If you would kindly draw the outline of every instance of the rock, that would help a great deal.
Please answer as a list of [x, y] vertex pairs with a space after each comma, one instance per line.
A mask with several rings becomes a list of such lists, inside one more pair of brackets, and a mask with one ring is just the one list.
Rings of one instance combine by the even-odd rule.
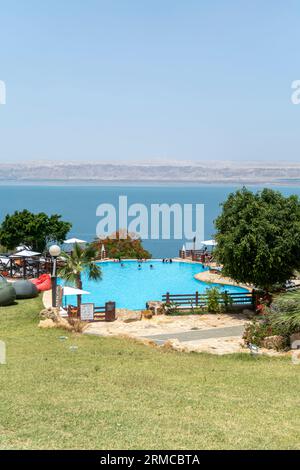
[[62, 328], [66, 330], [71, 331], [73, 330], [73, 326], [71, 325], [67, 319], [63, 318], [60, 317], [57, 322], [56, 325], [57, 327]]
[[59, 314], [59, 309], [50, 307], [51, 308], [43, 309], [40, 313], [40, 318], [45, 319], [50, 319], [54, 321], [55, 322], [57, 322], [60, 317]]
[[163, 302], [159, 301], [148, 301], [146, 305], [149, 310], [153, 311], [154, 315], [159, 315], [164, 314], [164, 306]]
[[151, 319], [153, 317], [154, 313], [152, 310], [142, 310], [141, 313], [143, 318], [147, 319]]
[[136, 321], [140, 321], [142, 317], [142, 315], [140, 311], [128, 311], [127, 313], [123, 313], [122, 315], [117, 318], [125, 323], [128, 323]]
[[161, 347], [166, 350], [173, 350], [181, 352], [188, 352], [188, 348], [183, 345], [178, 339], [170, 339], [166, 341], [165, 342]]
[[300, 332], [296, 333], [295, 333], [290, 336], [290, 344], [292, 349], [299, 349], [300, 347]]
[[54, 328], [58, 325], [52, 319], [48, 318], [44, 320], [40, 320], [38, 327], [41, 328]]
[[273, 336], [265, 337], [263, 341], [262, 342], [262, 347], [266, 348], [267, 349], [272, 349], [279, 350], [284, 348], [284, 337], [280, 335], [275, 335]]

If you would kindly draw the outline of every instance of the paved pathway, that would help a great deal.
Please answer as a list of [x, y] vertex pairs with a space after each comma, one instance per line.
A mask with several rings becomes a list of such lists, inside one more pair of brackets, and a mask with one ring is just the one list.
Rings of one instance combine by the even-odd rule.
[[238, 326], [225, 327], [221, 328], [211, 328], [204, 330], [191, 330], [184, 332], [173, 333], [153, 335], [148, 336], [144, 335], [142, 337], [152, 340], [158, 344], [161, 344], [170, 339], [177, 339], [181, 342], [194, 341], [207, 339], [212, 338], [216, 338], [236, 336], [242, 336], [245, 327], [243, 324], [242, 326], [238, 325]]

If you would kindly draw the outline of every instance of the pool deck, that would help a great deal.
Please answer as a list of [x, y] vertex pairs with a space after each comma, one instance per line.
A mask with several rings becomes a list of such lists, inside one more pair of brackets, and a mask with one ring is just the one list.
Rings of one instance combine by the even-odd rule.
[[242, 335], [248, 319], [244, 314], [222, 314], [218, 315], [214, 314], [203, 314], [199, 315], [175, 316], [158, 315], [151, 318], [125, 323], [120, 318], [111, 323], [100, 322], [89, 324], [84, 334], [100, 336], [101, 337], [111, 337], [116, 336], [133, 338], [141, 341], [150, 342], [163, 347], [173, 344], [174, 349], [189, 351], [204, 352], [208, 352], [216, 354], [225, 354], [246, 351], [242, 346]]
[[242, 284], [236, 282], [230, 278], [217, 273], [213, 273], [209, 271], [204, 271], [194, 275], [194, 278], [200, 281], [211, 284], [215, 284], [228, 285], [239, 287], [246, 289], [251, 292], [253, 288], [253, 286]]

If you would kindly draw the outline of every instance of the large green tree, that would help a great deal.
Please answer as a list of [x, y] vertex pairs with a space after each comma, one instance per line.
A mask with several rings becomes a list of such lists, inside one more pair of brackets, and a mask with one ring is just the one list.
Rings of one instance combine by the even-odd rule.
[[123, 230], [121, 230], [102, 240], [98, 239], [94, 242], [94, 246], [96, 247], [99, 258], [101, 255], [101, 251], [102, 245], [104, 245], [107, 257], [111, 258], [136, 259], [147, 259], [151, 258], [151, 253], [146, 250], [142, 245], [142, 240], [132, 233], [129, 233]]
[[35, 251], [43, 252], [49, 242], [55, 242], [62, 243], [73, 224], [61, 220], [61, 216], [56, 214], [49, 216], [44, 213], [40, 213], [34, 214], [27, 210], [16, 211], [11, 215], [7, 214], [0, 227], [0, 244], [4, 245], [7, 248], [12, 250], [22, 243], [30, 245]]
[[296, 196], [284, 197], [280, 192], [269, 189], [265, 189], [260, 192], [254, 193], [244, 188], [234, 193], [230, 194], [226, 202], [222, 204], [222, 214], [215, 220], [217, 247], [214, 255], [223, 266], [223, 272], [238, 282], [250, 283], [269, 291], [275, 284], [282, 284], [293, 276], [295, 270], [300, 269], [300, 199]]

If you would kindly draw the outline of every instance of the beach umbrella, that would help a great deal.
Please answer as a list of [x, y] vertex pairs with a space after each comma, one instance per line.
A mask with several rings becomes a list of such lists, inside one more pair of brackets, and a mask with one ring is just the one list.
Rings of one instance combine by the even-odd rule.
[[21, 258], [19, 257], [25, 258], [37, 256], [41, 254], [42, 253], [32, 251], [30, 250], [24, 249], [12, 255], [10, 255], [10, 258]]
[[185, 245], [182, 246], [182, 251], [186, 251]]
[[86, 295], [90, 294], [90, 292], [80, 289], [67, 286], [64, 286], [63, 289], [63, 295], [66, 296], [82, 295]]
[[216, 241], [212, 239], [213, 240], [209, 240], [201, 241], [201, 244], [207, 246], [216, 246], [217, 244], [217, 242]]
[[90, 294], [90, 292], [80, 289], [67, 286], [65, 286], [62, 288], [63, 294], [65, 297], [70, 296], [86, 295]]
[[84, 243], [88, 243], [84, 240], [83, 240], [76, 238], [70, 238], [72, 239], [65, 240], [64, 243], [67, 244], [73, 244], [77, 243], [79, 244]]

